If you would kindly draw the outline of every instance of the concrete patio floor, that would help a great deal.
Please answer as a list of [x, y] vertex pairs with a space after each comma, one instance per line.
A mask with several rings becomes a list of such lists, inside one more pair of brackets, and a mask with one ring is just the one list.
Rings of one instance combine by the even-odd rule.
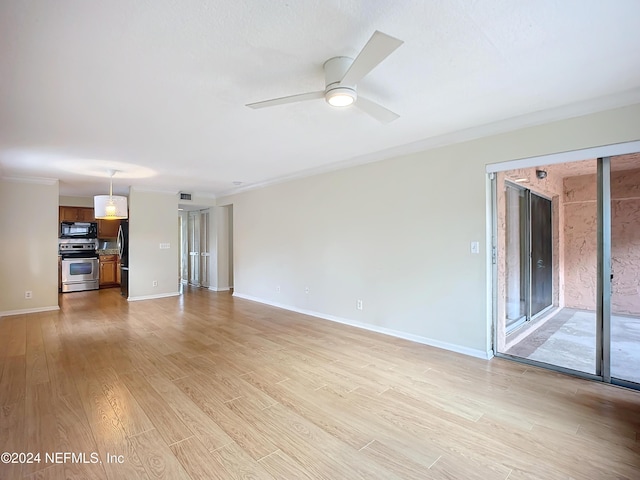
[[[595, 373], [595, 358], [596, 352], [595, 343], [596, 319], [595, 312], [567, 308], [563, 308], [542, 326], [505, 352], [512, 355], [593, 374]], [[640, 318], [620, 315], [612, 315], [611, 324], [611, 371], [612, 377], [640, 384]]]

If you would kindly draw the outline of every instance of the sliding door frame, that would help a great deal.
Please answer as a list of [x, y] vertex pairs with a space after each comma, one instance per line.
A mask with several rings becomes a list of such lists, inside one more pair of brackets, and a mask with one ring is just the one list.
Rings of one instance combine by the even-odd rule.
[[[493, 352], [495, 356], [514, 360], [526, 364], [540, 367], [580, 377], [638, 389], [639, 385], [633, 382], [612, 378], [610, 361], [611, 353], [611, 200], [610, 178], [611, 157], [615, 156], [640, 152], [640, 141], [636, 141], [533, 157], [487, 165], [486, 170], [490, 178], [491, 211], [488, 216], [491, 220], [492, 242], [492, 253], [489, 267], [494, 277], [490, 283], [492, 303], [493, 335]], [[497, 212], [497, 172], [520, 168], [528, 168], [538, 166], [572, 162], [597, 157], [597, 289], [596, 334], [596, 356], [595, 375], [580, 371], [503, 353], [497, 351], [498, 319], [498, 292], [497, 243], [498, 239]]]
[[604, 382], [611, 383], [610, 355], [611, 301], [611, 218], [610, 157], [599, 157], [597, 161], [597, 293], [596, 316], [596, 374], [601, 377]]

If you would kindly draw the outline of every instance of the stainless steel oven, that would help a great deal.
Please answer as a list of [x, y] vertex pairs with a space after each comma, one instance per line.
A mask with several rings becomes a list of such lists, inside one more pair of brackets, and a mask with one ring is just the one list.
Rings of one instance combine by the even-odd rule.
[[76, 258], [63, 255], [61, 260], [62, 276], [62, 292], [68, 292], [90, 290], [94, 290], [99, 288], [99, 260], [97, 256], [92, 258], [82, 257]]
[[61, 274], [62, 292], [72, 292], [88, 290], [95, 290], [99, 288], [99, 260], [96, 251], [96, 244], [97, 240], [81, 239], [61, 239], [59, 242], [59, 250], [61, 257]]

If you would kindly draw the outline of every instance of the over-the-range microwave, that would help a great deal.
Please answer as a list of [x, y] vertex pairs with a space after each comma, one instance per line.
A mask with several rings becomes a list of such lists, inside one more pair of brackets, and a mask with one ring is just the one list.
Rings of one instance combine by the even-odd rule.
[[98, 231], [96, 222], [61, 222], [60, 227], [60, 238], [97, 238]]

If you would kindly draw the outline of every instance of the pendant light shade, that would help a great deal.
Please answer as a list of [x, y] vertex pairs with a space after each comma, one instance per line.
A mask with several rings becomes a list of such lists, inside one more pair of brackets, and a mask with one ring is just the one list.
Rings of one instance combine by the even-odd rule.
[[110, 191], [109, 195], [98, 195], [94, 196], [94, 215], [96, 219], [111, 220], [124, 219], [128, 219], [127, 197], [112, 194], [112, 181], [115, 171], [110, 171]]
[[127, 198], [123, 196], [103, 195], [96, 195], [94, 198], [94, 208], [95, 218], [108, 220], [113, 219], [124, 219], [128, 218], [127, 211]]

